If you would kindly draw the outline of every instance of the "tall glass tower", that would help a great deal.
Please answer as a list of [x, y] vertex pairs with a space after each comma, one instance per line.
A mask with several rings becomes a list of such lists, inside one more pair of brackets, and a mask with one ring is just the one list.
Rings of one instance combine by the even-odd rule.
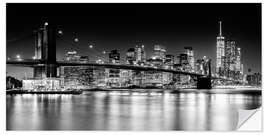
[[238, 47], [237, 49], [236, 56], [236, 71], [241, 71], [241, 48]]
[[219, 75], [223, 76], [222, 71], [223, 73], [224, 66], [223, 62], [224, 64], [225, 53], [225, 37], [223, 37], [222, 32], [222, 23], [223, 22], [219, 21], [219, 35], [217, 37], [217, 50], [216, 54], [217, 52], [216, 59], [217, 57], [216, 62], [216, 73]]
[[143, 44], [139, 43], [138, 43], [135, 48], [135, 54], [136, 64], [141, 65], [143, 63], [145, 63], [146, 59], [146, 54], [145, 49]]
[[184, 46], [185, 52], [188, 56], [188, 62], [190, 66], [190, 71], [193, 72], [195, 71], [195, 67], [194, 62], [195, 64], [194, 59], [194, 52], [192, 48], [193, 47], [185, 47]]

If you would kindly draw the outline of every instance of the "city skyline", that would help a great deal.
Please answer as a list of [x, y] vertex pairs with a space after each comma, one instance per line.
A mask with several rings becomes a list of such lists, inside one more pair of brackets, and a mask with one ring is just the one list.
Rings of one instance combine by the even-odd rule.
[[262, 120], [261, 116], [257, 117], [262, 111], [262, 79], [261, 11], [262, 3], [6, 3], [6, 79], [5, 83], [6, 113], [6, 131], [26, 131], [30, 130], [41, 131], [61, 130], [106, 131], [241, 131], [247, 121], [256, 118], [250, 122], [259, 126], [252, 126], [248, 131], [262, 131], [260, 124]]
[[[183, 47], [190, 46], [194, 49], [195, 60], [200, 59], [204, 56], [209, 57], [215, 66], [216, 38], [219, 32], [218, 21], [222, 20], [223, 24], [222, 31], [227, 39], [232, 39], [236, 41], [236, 45], [240, 47], [242, 52], [242, 59], [244, 66], [244, 74], [250, 68], [255, 72], [261, 72], [261, 32], [260, 28], [261, 26], [260, 19], [255, 19], [260, 17], [260, 4], [234, 4], [233, 6], [229, 4], [222, 5], [216, 4], [178, 4], [174, 5], [166, 4], [165, 5], [151, 4], [142, 5], [138, 4], [133, 5], [123, 4], [87, 4], [83, 6], [79, 4], [75, 5], [62, 4], [54, 5], [46, 4], [41, 6], [28, 4], [28, 9], [22, 12], [23, 6], [19, 7], [15, 4], [7, 4], [7, 57], [15, 57], [18, 53], [24, 57], [31, 58], [34, 54], [34, 38], [23, 37], [38, 27], [47, 20], [50, 23], [54, 23], [63, 30], [63, 38], [70, 43], [77, 37], [79, 42], [70, 44], [57, 41], [57, 59], [63, 59], [66, 52], [76, 49], [80, 55], [87, 55], [91, 58], [91, 53], [94, 54], [89, 48], [89, 44], [93, 44], [96, 49], [109, 51], [115, 49], [119, 49], [122, 59], [126, 56], [125, 53], [130, 48], [135, 47], [136, 42], [141, 42], [145, 45], [147, 58], [152, 56], [153, 49], [155, 44], [160, 44], [167, 47], [167, 54], [171, 54], [177, 56], [184, 51]], [[187, 16], [178, 12], [186, 10], [189, 11], [195, 8], [198, 8]], [[209, 14], [213, 9], [219, 9], [219, 14], [215, 13]], [[46, 12], [41, 10], [49, 6], [52, 10]], [[68, 11], [68, 9], [73, 7], [77, 7], [78, 11]], [[22, 17], [27, 19], [22, 22], [15, 21]], [[205, 14], [206, 21], [202, 21], [203, 17], [198, 15]], [[16, 69], [8, 68], [7, 73], [12, 72]], [[84, 12], [82, 11], [96, 10], [101, 12]], [[60, 6], [62, 11], [55, 12]], [[168, 11], [157, 9], [158, 6]], [[249, 18], [250, 21], [240, 24]], [[30, 11], [35, 9], [38, 11], [34, 13]], [[178, 14], [183, 18], [177, 19]], [[93, 19], [84, 19], [89, 16]], [[201, 10], [209, 8], [206, 12]], [[202, 11], [198, 14], [194, 11]], [[246, 33], [247, 27], [250, 33]], [[29, 44], [23, 47], [22, 44]], [[123, 10], [128, 11], [123, 14]], [[80, 16], [75, 16], [77, 12]], [[76, 20], [85, 20], [83, 22]], [[115, 9], [111, 13], [111, 9]], [[95, 8], [90, 10], [90, 7]], [[64, 12], [67, 12], [65, 17]], [[256, 25], [253, 27], [250, 25]]]

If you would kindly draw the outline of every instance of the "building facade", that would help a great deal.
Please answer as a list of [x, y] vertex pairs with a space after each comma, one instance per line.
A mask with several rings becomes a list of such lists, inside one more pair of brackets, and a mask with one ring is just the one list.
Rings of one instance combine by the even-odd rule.
[[109, 54], [109, 63], [114, 64], [120, 64], [120, 52], [119, 54], [118, 50], [112, 50]]
[[59, 78], [46, 78], [42, 79], [32, 78], [34, 79], [30, 79], [24, 80], [22, 82], [22, 88], [23, 90], [40, 91], [57, 91], [61, 90], [61, 79]]
[[140, 43], [138, 43], [137, 45], [136, 43], [135, 50], [135, 55], [136, 63], [134, 64], [139, 65], [145, 64], [146, 60], [146, 54], [144, 45]]
[[246, 80], [248, 85], [255, 86], [261, 86], [262, 82], [262, 75], [259, 73], [253, 73], [255, 74], [250, 74], [246, 76]]
[[172, 69], [175, 63], [174, 55], [168, 54], [165, 56], [165, 63], [164, 64], [166, 69]]
[[181, 68], [178, 70], [189, 71], [191, 69], [188, 61], [188, 55], [186, 53], [182, 53], [178, 56], [179, 58], [179, 64]]
[[[60, 77], [64, 79], [63, 80], [61, 83], [64, 87], [65, 85], [65, 89], [86, 89], [91, 88], [93, 87], [94, 77], [94, 71], [93, 73], [94, 68], [89, 66], [63, 66], [61, 67], [60, 68]], [[85, 63], [89, 62], [89, 60], [88, 56], [82, 56], [78, 55], [76, 51], [70, 51], [72, 52], [67, 52], [64, 59], [67, 62], [76, 62]]]
[[131, 48], [127, 50], [126, 55], [126, 63], [129, 65], [135, 65], [136, 61], [136, 57], [135, 48]]
[[164, 62], [165, 62], [166, 48], [164, 46], [160, 45], [156, 44], [158, 45], [154, 45], [154, 53], [153, 51], [152, 59], [161, 59], [163, 63]]
[[195, 64], [194, 60], [195, 62], [194, 57], [194, 52], [192, 47], [184, 47], [185, 51], [186, 55], [187, 53], [187, 58], [191, 73], [192, 72], [196, 71], [195, 70]]
[[236, 69], [236, 48], [235, 41], [231, 40], [227, 40], [229, 41], [226, 41], [225, 50], [224, 68], [224, 75], [225, 77], [234, 78]]
[[205, 55], [202, 59], [198, 59], [196, 62], [196, 73], [203, 74], [207, 75], [209, 70], [207, 69], [209, 68], [208, 65], [208, 60], [209, 60]]
[[222, 23], [220, 20], [219, 25], [219, 35], [217, 37], [217, 45], [216, 60], [216, 73], [220, 76], [225, 76], [223, 75], [224, 65], [225, 53], [225, 38], [222, 34]]

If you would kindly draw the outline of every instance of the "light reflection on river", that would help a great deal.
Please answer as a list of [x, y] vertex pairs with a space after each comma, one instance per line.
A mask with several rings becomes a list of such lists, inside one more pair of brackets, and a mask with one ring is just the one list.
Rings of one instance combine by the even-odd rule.
[[158, 92], [103, 92], [85, 92], [81, 95], [33, 95], [29, 94], [19, 95], [7, 95], [7, 130], [236, 130], [239, 125], [239, 110], [253, 110], [261, 106], [261, 95], [233, 94], [218, 94], [196, 93], [180, 93]]

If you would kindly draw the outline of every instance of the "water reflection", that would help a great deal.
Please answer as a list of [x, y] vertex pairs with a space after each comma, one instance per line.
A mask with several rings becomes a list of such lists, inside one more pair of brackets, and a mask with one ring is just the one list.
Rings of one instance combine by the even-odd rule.
[[133, 92], [122, 91], [118, 92], [86, 92], [82, 95], [11, 95], [7, 95], [7, 129], [10, 130], [219, 130], [236, 130], [240, 121], [239, 110], [248, 110], [252, 111], [261, 106], [261, 95], [229, 94], [218, 94], [196, 93], [175, 93], [151, 91], [141, 92]]

